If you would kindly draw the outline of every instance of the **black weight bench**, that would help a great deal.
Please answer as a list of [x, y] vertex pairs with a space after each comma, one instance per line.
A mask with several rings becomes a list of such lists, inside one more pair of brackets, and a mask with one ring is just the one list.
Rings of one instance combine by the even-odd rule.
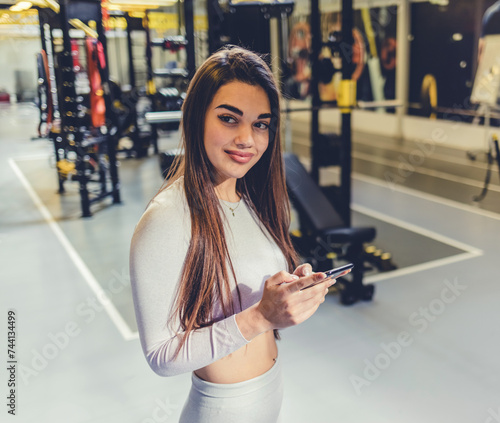
[[372, 227], [346, 227], [343, 220], [334, 208], [323, 192], [311, 177], [295, 155], [288, 153], [284, 155], [286, 174], [286, 184], [290, 199], [299, 216], [301, 237], [291, 236], [298, 252], [312, 264], [315, 271], [325, 271], [332, 267], [332, 260], [326, 257], [331, 253], [335, 253], [337, 258], [354, 263], [350, 282], [345, 278], [339, 279], [342, 289], [340, 293], [341, 304], [350, 305], [359, 300], [371, 300], [374, 293], [374, 285], [364, 285], [362, 281], [365, 269], [363, 244], [371, 241], [375, 238], [376, 230]]

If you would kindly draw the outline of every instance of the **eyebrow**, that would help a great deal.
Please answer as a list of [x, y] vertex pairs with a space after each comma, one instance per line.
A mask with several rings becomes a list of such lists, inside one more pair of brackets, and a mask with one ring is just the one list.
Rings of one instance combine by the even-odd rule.
[[[236, 107], [226, 104], [222, 104], [218, 106], [215, 109], [224, 108], [240, 116], [243, 116], [243, 111], [242, 111]], [[265, 114], [260, 114], [258, 117], [258, 119], [263, 119], [272, 118], [272, 114], [270, 113], [263, 113]]]

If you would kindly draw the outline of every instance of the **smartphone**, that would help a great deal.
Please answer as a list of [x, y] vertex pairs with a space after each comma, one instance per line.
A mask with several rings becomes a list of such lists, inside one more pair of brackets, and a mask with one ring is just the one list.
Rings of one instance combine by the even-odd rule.
[[353, 263], [349, 263], [349, 264], [338, 267], [325, 272], [322, 272], [326, 274], [326, 278], [316, 282], [304, 288], [302, 288], [302, 290], [310, 288], [316, 285], [316, 284], [324, 282], [330, 279], [334, 279], [340, 275], [347, 270], [353, 269], [354, 265]]

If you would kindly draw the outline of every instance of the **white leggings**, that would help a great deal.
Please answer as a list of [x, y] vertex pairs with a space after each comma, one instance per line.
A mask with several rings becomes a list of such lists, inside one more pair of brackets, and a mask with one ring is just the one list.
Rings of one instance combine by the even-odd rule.
[[192, 374], [192, 387], [182, 412], [179, 423], [278, 423], [283, 395], [283, 383], [280, 364], [277, 359], [272, 368], [262, 375], [246, 381], [230, 384], [219, 384], [207, 382]]

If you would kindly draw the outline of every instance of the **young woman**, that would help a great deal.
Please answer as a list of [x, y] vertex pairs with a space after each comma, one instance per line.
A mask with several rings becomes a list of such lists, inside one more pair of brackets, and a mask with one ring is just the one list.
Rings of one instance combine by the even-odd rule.
[[[277, 422], [280, 410], [283, 391], [276, 340], [277, 330], [301, 323], [316, 311], [334, 280], [320, 282], [326, 276], [322, 273], [312, 273], [309, 263], [296, 267], [298, 261], [289, 237], [289, 209], [282, 162], [280, 136], [280, 94], [269, 68], [259, 56], [242, 48], [228, 47], [214, 54], [199, 68], [191, 82], [183, 106], [182, 135], [184, 153], [167, 183], [151, 201], [136, 227], [131, 246], [130, 269], [135, 309], [142, 348], [150, 367], [160, 376], [170, 376], [192, 371], [192, 388], [179, 421], [188, 423]], [[301, 290], [314, 282], [319, 282], [315, 287]]]

